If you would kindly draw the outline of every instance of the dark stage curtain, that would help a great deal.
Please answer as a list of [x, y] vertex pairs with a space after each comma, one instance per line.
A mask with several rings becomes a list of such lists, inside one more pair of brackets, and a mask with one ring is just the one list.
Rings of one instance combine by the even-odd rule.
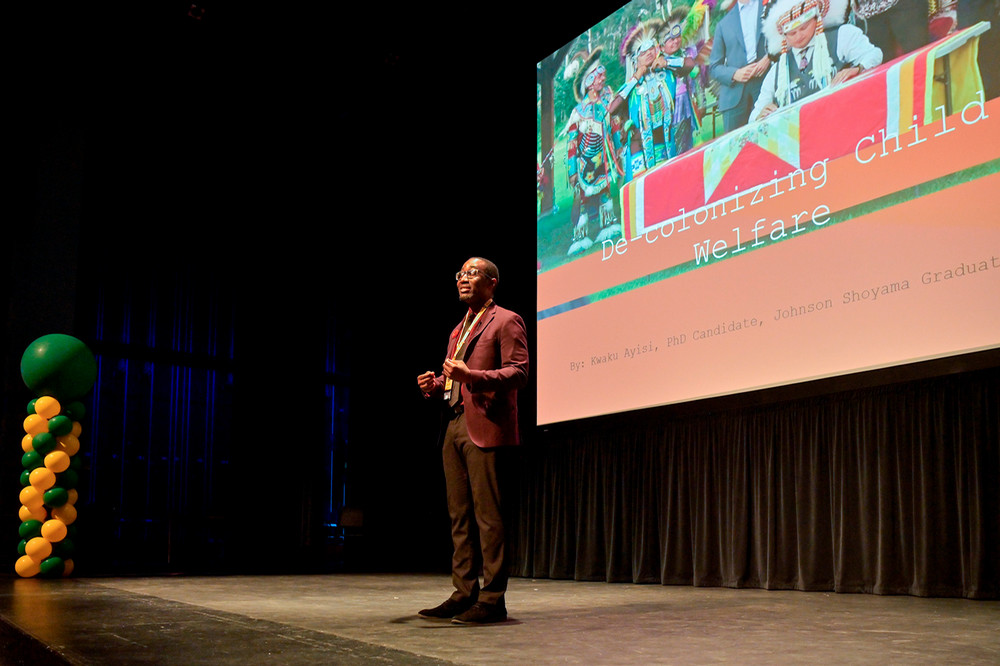
[[774, 404], [684, 416], [652, 412], [563, 425], [542, 433], [521, 451], [511, 549], [514, 575], [600, 581], [986, 598], [997, 598], [1000, 584], [1000, 369], [990, 370]]

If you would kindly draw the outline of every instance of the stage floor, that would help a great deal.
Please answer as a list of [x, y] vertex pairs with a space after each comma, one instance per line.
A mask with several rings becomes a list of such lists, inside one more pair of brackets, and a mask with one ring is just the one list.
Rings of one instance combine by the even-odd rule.
[[880, 664], [1000, 664], [1000, 601], [988, 601], [675, 586], [615, 584], [512, 578], [508, 593], [509, 621], [498, 625], [465, 626], [419, 618], [415, 611], [442, 602], [451, 590], [448, 575], [333, 574], [329, 575], [273, 576], [41, 579], [0, 578], [1, 664], [66, 664], [443, 664], [790, 664], [823, 663]]

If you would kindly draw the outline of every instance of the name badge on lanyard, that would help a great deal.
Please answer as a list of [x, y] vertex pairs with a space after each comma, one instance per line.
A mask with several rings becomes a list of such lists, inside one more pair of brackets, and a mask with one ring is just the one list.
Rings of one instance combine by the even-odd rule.
[[[454, 352], [451, 357], [451, 361], [459, 358], [469, 336], [483, 314], [492, 302], [492, 300], [486, 303], [479, 311], [471, 322], [463, 329], [463, 333], [457, 344]], [[454, 381], [450, 377], [445, 379], [443, 399], [446, 401], [451, 401], [452, 392]], [[466, 320], [468, 323], [468, 316]]]

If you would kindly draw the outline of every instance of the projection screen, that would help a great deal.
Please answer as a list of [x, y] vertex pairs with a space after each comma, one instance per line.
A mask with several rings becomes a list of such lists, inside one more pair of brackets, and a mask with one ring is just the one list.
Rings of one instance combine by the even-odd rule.
[[[800, 2], [769, 36], [766, 80], [771, 75], [776, 110], [726, 131], [712, 59], [722, 20], [736, 5], [705, 3], [664, 5], [635, 0], [538, 64], [537, 237], [537, 421], [546, 424], [745, 392], [1000, 348], [1000, 111], [995, 26], [959, 9], [921, 15], [913, 30], [924, 36], [915, 48], [874, 41], [863, 31], [876, 23], [834, 3]], [[793, 61], [792, 30], [815, 14], [812, 73]], [[873, 57], [872, 47], [882, 52], [879, 61], [851, 68], [855, 57]], [[852, 54], [841, 43], [860, 35]], [[833, 80], [845, 68], [847, 80]]]

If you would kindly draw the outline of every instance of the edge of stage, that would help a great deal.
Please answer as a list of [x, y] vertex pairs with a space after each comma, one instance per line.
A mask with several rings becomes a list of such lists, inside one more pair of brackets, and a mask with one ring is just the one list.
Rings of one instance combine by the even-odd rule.
[[512, 578], [508, 594], [509, 621], [496, 625], [466, 626], [418, 618], [416, 610], [440, 603], [450, 593], [450, 576], [439, 574], [334, 574], [330, 575], [28, 579], [0, 577], [0, 664], [67, 664], [145, 663], [238, 664], [269, 662], [287, 664], [346, 663], [440, 664], [559, 663], [563, 664], [846, 663], [934, 663], [995, 664], [1000, 662], [1000, 601], [650, 585]]

